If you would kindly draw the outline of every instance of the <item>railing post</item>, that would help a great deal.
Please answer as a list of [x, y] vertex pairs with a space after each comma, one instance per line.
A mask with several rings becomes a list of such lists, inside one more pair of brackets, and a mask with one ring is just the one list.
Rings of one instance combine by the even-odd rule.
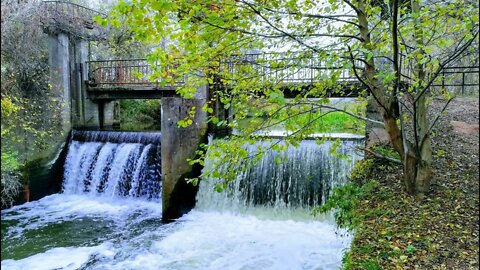
[[103, 100], [100, 100], [98, 103], [98, 117], [100, 131], [104, 129], [105, 111], [104, 113], [105, 104]]
[[445, 70], [446, 69], [442, 68], [442, 88], [445, 88]]
[[461, 93], [462, 97], [464, 95], [465, 81], [465, 73], [466, 72], [462, 71], [462, 84]]

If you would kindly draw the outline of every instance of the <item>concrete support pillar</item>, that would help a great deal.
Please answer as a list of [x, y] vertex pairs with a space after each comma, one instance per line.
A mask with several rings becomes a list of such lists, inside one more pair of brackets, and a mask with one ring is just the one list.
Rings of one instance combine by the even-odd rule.
[[71, 102], [70, 79], [70, 69], [69, 62], [70, 58], [69, 45], [69, 37], [66, 35], [61, 33], [57, 35], [49, 37], [49, 54], [50, 76], [50, 83], [57, 99], [60, 101], [61, 113], [61, 121], [62, 129], [67, 133], [71, 128]]
[[72, 45], [74, 56], [72, 63], [72, 71], [71, 75], [73, 79], [72, 82], [72, 97], [73, 109], [72, 107], [73, 115], [73, 125], [76, 127], [82, 127], [85, 123], [85, 110], [84, 105], [86, 101], [86, 91], [84, 83], [86, 77], [85, 62], [87, 61], [88, 47], [88, 43], [84, 41], [80, 40], [72, 40]]
[[113, 128], [117, 128], [120, 127], [120, 117], [121, 119], [120, 114], [121, 114], [120, 109], [120, 103], [117, 99], [113, 104]]
[[[67, 132], [73, 127], [99, 128], [102, 120], [104, 126], [108, 127], [113, 125], [113, 102], [109, 101], [100, 106], [99, 104], [87, 98], [87, 91], [85, 81], [87, 80], [88, 74], [86, 63], [88, 55], [88, 43], [83, 40], [71, 39], [66, 35], [61, 33], [54, 36], [50, 36], [49, 53], [50, 75], [52, 87], [57, 97], [61, 102], [62, 113], [62, 128]], [[103, 111], [99, 112], [99, 107], [103, 107]]]
[[[227, 122], [231, 121], [232, 114], [231, 111], [231, 106], [229, 109], [225, 109], [224, 105], [220, 100], [216, 99], [217, 100], [212, 101], [213, 107], [214, 113], [213, 111], [213, 116], [217, 117], [219, 121], [227, 121]], [[220, 127], [212, 123], [209, 124], [211, 124], [209, 128], [212, 133], [214, 133], [219, 136], [225, 136], [231, 133], [231, 129], [226, 126], [222, 126]]]
[[[99, 128], [100, 126], [100, 116], [98, 103], [95, 103], [85, 97], [82, 104], [83, 108], [84, 121], [81, 126], [82, 127]], [[85, 92], [86, 94], [86, 89]]]
[[[88, 58], [88, 42], [81, 40], [74, 40], [72, 46], [74, 54], [74, 60], [73, 71], [71, 75], [74, 79], [74, 83], [72, 87], [72, 95], [74, 103], [73, 110], [74, 113], [73, 118], [75, 127], [92, 128], [101, 128], [101, 123], [103, 120], [103, 125], [107, 126], [111, 126], [111, 118], [113, 106], [111, 102], [107, 102], [102, 105], [87, 98], [87, 89], [85, 81], [88, 79], [88, 72], [86, 62]], [[98, 108], [102, 107], [105, 111], [100, 112]]]
[[[114, 120], [115, 117], [114, 112], [115, 102], [113, 101], [99, 101], [99, 114], [100, 128], [103, 129], [111, 129], [113, 128]], [[100, 107], [102, 107], [102, 110], [100, 110]]]
[[[191, 210], [195, 204], [195, 198], [198, 188], [186, 182], [185, 179], [197, 177], [201, 174], [201, 167], [193, 167], [187, 163], [187, 158], [195, 158], [195, 152], [198, 148], [200, 144], [206, 142], [207, 121], [207, 114], [201, 110], [206, 101], [206, 87], [198, 88], [196, 97], [192, 99], [185, 99], [178, 97], [161, 98], [161, 127], [162, 133], [161, 140], [162, 172], [162, 197], [163, 219], [167, 221], [177, 218]], [[192, 107], [196, 107], [196, 114], [191, 125], [185, 128], [177, 127], [177, 122], [188, 116]]]

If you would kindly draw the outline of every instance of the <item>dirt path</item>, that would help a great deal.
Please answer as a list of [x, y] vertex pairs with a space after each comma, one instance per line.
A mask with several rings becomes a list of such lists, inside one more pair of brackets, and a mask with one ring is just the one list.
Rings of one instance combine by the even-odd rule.
[[[447, 114], [443, 116], [435, 129], [436, 136], [432, 140], [435, 157], [434, 168], [434, 181], [431, 197], [439, 199], [443, 198], [443, 205], [436, 222], [443, 223], [438, 227], [441, 253], [437, 256], [439, 261], [449, 269], [478, 269], [479, 265], [478, 249], [479, 239], [479, 136], [478, 128], [479, 120], [479, 98], [459, 98], [451, 103], [447, 110]], [[434, 104], [432, 111], [439, 111], [441, 104]]]

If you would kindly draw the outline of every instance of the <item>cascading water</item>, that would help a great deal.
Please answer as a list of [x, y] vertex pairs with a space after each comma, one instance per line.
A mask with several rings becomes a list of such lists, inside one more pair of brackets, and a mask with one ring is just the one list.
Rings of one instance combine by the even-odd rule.
[[[248, 166], [246, 171], [241, 172], [235, 181], [230, 184], [228, 189], [221, 193], [215, 193], [211, 192], [216, 182], [211, 180], [203, 183], [207, 188], [201, 188], [197, 198], [197, 208], [212, 209], [233, 209], [240, 210], [260, 205], [276, 209], [283, 208], [287, 209], [294, 208], [309, 208], [323, 204], [332, 188], [344, 183], [356, 160], [361, 158], [354, 150], [359, 141], [345, 141], [336, 149], [335, 154], [329, 151], [333, 144], [327, 141], [320, 145], [314, 140], [301, 141], [298, 147], [289, 146], [285, 151], [278, 152], [271, 150], [266, 152], [258, 163]], [[269, 142], [260, 142], [247, 146], [248, 153], [255, 154], [258, 148], [267, 149], [273, 143]], [[210, 165], [207, 159], [206, 168]]]
[[[319, 146], [312, 142], [302, 142], [298, 149], [290, 148], [283, 153], [268, 152], [260, 162], [239, 176], [223, 194], [212, 191], [214, 180], [201, 181], [196, 208], [173, 223], [162, 224], [161, 217], [160, 133], [79, 132], [73, 133], [65, 163], [63, 191], [34, 202], [24, 204], [2, 211], [2, 268], [9, 269], [219, 269], [336, 269], [340, 267], [342, 254], [349, 242], [349, 237], [342, 237], [333, 223], [314, 219], [309, 214], [310, 208], [323, 202], [330, 189], [343, 182], [353, 163], [331, 155], [328, 151], [328, 145]], [[355, 142], [346, 142], [337, 150], [347, 155]], [[305, 213], [302, 217], [277, 215], [286, 210]], [[280, 154], [279, 163], [272, 162]]]
[[96, 194], [103, 193], [103, 196], [120, 196], [153, 198], [159, 199], [161, 190], [160, 143], [160, 133], [110, 132], [98, 132], [73, 132], [65, 163], [64, 181], [62, 191], [67, 194], [76, 194], [83, 193]]

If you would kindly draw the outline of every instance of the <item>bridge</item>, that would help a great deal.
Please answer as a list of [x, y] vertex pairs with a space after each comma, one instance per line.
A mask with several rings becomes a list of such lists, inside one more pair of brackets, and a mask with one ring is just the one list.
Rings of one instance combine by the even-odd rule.
[[[245, 67], [253, 70], [259, 80], [264, 82], [273, 81], [281, 85], [286, 98], [293, 97], [292, 87], [308, 89], [321, 80], [320, 74], [335, 72], [340, 73], [340, 84], [345, 84], [343, 96], [356, 96], [362, 87], [356, 77], [342, 66], [323, 63], [319, 61], [320, 57], [301, 53], [252, 53], [219, 59], [217, 69], [231, 75], [217, 80], [215, 84], [198, 87], [194, 99], [182, 99], [176, 91], [188, 78], [177, 78], [171, 83], [155, 79], [151, 75], [170, 69], [163, 63], [148, 63], [146, 59], [128, 59], [87, 61], [88, 49], [88, 40], [101, 40], [107, 37], [108, 29], [97, 24], [92, 18], [98, 16], [103, 17], [107, 15], [74, 3], [59, 1], [44, 1], [42, 6], [45, 15], [43, 20], [44, 30], [50, 36], [49, 49], [50, 79], [52, 90], [64, 104], [62, 115], [65, 131], [75, 128], [88, 128], [101, 129], [113, 125], [114, 113], [114, 99], [139, 99], [160, 98], [162, 108], [161, 123], [161, 146], [163, 182], [162, 193], [163, 218], [175, 218], [192, 208], [195, 202], [194, 197], [184, 195], [195, 193], [194, 187], [185, 183], [184, 179], [198, 176], [201, 168], [194, 168], [186, 162], [186, 158], [193, 158], [199, 145], [206, 142], [207, 114], [198, 109], [191, 126], [184, 128], [177, 128], [177, 122], [188, 116], [192, 107], [202, 108], [210, 95], [209, 91], [227, 90], [236, 83], [234, 75], [242, 75]], [[479, 66], [452, 66], [444, 68], [440, 77], [432, 86], [436, 87], [461, 87], [463, 93], [466, 87], [478, 87]], [[227, 114], [219, 102], [215, 104], [215, 115], [225, 119]], [[409, 81], [409, 73], [411, 69], [408, 65], [402, 65], [404, 70], [402, 80], [406, 85]], [[336, 92], [332, 91], [327, 94], [335, 97]], [[353, 63], [361, 69], [362, 63]]]
[[[184, 83], [187, 78], [177, 78], [173, 84], [167, 84], [161, 81], [150, 78], [154, 73], [158, 73], [170, 68], [164, 66], [159, 62], [152, 64], [145, 59], [126, 59], [85, 61], [87, 59], [82, 59], [75, 68], [84, 81], [87, 98], [95, 101], [125, 99], [154, 99], [177, 96], [176, 89]], [[283, 86], [285, 97], [292, 98], [297, 94], [291, 92], [292, 86], [308, 88], [322, 80], [320, 75], [330, 71], [340, 72], [340, 82], [345, 84], [343, 93], [333, 92], [326, 94], [331, 97], [356, 96], [362, 87], [355, 75], [340, 65], [322, 63], [318, 54], [290, 53], [249, 53], [218, 60], [218, 70], [227, 71], [231, 74], [240, 73], [242, 69], [248, 66], [254, 69], [261, 81], [280, 82]], [[100, 26], [91, 18], [98, 17], [106, 17], [107, 15], [89, 8], [69, 2], [59, 1], [44, 1], [45, 15], [45, 32], [54, 35], [61, 33], [67, 33], [71, 38], [85, 40], [100, 40], [106, 38], [108, 29]], [[479, 66], [447, 66], [442, 71], [442, 75], [433, 83], [432, 87], [456, 87], [461, 89], [460, 94], [464, 93], [466, 88], [478, 85], [478, 77], [472, 81], [471, 77], [479, 74]], [[400, 60], [402, 71], [402, 81], [404, 85], [408, 85], [412, 68], [408, 64], [401, 55]], [[221, 78], [228, 83], [223, 83], [219, 86], [226, 88], [230, 87], [235, 83], [233, 78]], [[357, 60], [354, 64], [360, 71], [363, 67], [363, 63]]]
[[[244, 66], [249, 66], [256, 70], [255, 75], [262, 81], [281, 82], [285, 87], [284, 93], [287, 98], [293, 98], [297, 94], [287, 90], [293, 86], [302, 86], [306, 87], [313, 86], [316, 82], [320, 82], [322, 77], [320, 75], [330, 71], [340, 72], [340, 82], [345, 84], [345, 91], [341, 93], [330, 93], [326, 96], [335, 97], [346, 97], [358, 95], [358, 91], [351, 91], [351, 84], [357, 90], [362, 88], [357, 78], [347, 69], [340, 67], [329, 67], [324, 63], [320, 62], [315, 55], [311, 55], [307, 58], [290, 54], [264, 53], [248, 53], [243, 55], [235, 56], [219, 62], [218, 70], [228, 70], [228, 74], [239, 74]], [[86, 83], [90, 99], [126, 99], [139, 98], [143, 99], [176, 96], [176, 89], [183, 84], [186, 78], [177, 78], [174, 84], [168, 85], [160, 80], [153, 80], [148, 76], [160, 71], [170, 69], [158, 63], [151, 64], [145, 59], [122, 59], [118, 60], [109, 60], [87, 61], [88, 79]], [[479, 66], [447, 66], [442, 71], [442, 75], [433, 83], [431, 87], [459, 87], [463, 95], [466, 87], [479, 85], [475, 80], [469, 80], [472, 75], [478, 74]], [[411, 69], [406, 68], [402, 71], [404, 84], [408, 84]], [[221, 86], [227, 88], [235, 83], [235, 78], [222, 78], [229, 83]], [[271, 65], [270, 63], [287, 63], [281, 67]], [[358, 61], [355, 66], [362, 67], [362, 63]]]
[[[358, 80], [347, 70], [340, 67], [328, 67], [320, 62], [317, 57], [311, 55], [307, 57], [297, 54], [258, 53], [248, 53], [243, 55], [238, 55], [216, 61], [218, 65], [216, 69], [231, 75], [230, 77], [223, 77], [221, 81], [216, 82], [216, 89], [227, 89], [236, 84], [235, 77], [247, 68], [251, 68], [249, 75], [262, 82], [280, 82], [284, 87], [285, 97], [294, 97], [295, 93], [288, 90], [295, 86], [310, 87], [321, 80], [319, 75], [331, 71], [340, 72], [340, 81], [349, 85], [358, 84]], [[88, 76], [87, 87], [89, 97], [95, 100], [101, 99], [146, 98], [158, 98], [176, 95], [176, 89], [184, 83], [187, 78], [176, 78], [174, 84], [168, 84], [164, 81], [151, 79], [150, 75], [171, 69], [159, 63], [151, 64], [145, 59], [122, 59], [115, 60], [87, 61]], [[358, 95], [351, 91], [349, 86], [344, 88], [349, 92], [345, 95]], [[341, 96], [337, 93], [331, 93], [331, 96]], [[361, 89], [360, 84], [354, 89]]]

